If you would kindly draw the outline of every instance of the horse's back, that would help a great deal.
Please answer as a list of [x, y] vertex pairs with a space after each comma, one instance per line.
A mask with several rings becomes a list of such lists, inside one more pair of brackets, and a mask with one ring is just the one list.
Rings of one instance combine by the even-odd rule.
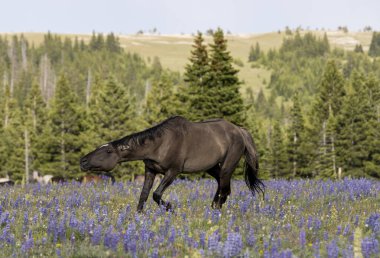
[[239, 127], [223, 119], [213, 119], [200, 122], [190, 122], [188, 123], [184, 137], [184, 143], [182, 144], [182, 148], [186, 156], [184, 166], [184, 171], [190, 172], [210, 168], [223, 160], [227, 153], [229, 148], [234, 144], [237, 144], [243, 153], [244, 148], [244, 144]]

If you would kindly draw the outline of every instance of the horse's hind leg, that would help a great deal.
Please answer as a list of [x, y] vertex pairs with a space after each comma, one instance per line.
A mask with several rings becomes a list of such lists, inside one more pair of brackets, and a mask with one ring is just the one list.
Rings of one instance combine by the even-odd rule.
[[217, 208], [218, 198], [219, 200], [220, 184], [220, 166], [219, 164], [214, 167], [208, 170], [207, 173], [216, 179], [218, 185], [217, 190], [214, 197], [211, 207], [214, 209]]
[[221, 209], [223, 204], [226, 202], [228, 196], [230, 195], [231, 191], [231, 186], [230, 188], [232, 174], [237, 166], [241, 157], [242, 154], [238, 155], [239, 151], [239, 150], [238, 146], [233, 146], [236, 148], [231, 148], [229, 152], [231, 154], [226, 156], [226, 158], [221, 168], [220, 173], [219, 194], [216, 204], [216, 208]]
[[162, 180], [156, 190], [154, 191], [153, 196], [153, 200], [159, 205], [165, 206], [166, 210], [171, 210], [172, 208], [171, 204], [168, 202], [163, 201], [162, 198], [163, 193], [168, 186], [173, 182], [178, 173], [177, 172], [173, 170], [170, 170], [166, 172]]

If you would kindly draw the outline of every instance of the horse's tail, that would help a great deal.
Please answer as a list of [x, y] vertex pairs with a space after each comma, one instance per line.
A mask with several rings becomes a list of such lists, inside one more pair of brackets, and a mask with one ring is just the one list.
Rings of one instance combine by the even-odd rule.
[[244, 140], [245, 146], [245, 152], [244, 150], [245, 158], [244, 171], [245, 181], [248, 187], [253, 195], [257, 192], [257, 193], [262, 192], [264, 196], [264, 189], [265, 187], [262, 181], [258, 177], [259, 166], [257, 150], [253, 139], [250, 133], [245, 129], [241, 127], [242, 135]]

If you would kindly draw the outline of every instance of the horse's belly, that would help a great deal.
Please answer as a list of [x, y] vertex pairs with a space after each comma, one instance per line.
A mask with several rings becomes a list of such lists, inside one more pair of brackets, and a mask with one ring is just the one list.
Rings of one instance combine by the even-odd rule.
[[190, 172], [188, 173], [200, 171], [205, 171], [213, 167], [220, 162], [220, 157], [214, 157], [211, 155], [202, 155], [204, 156], [199, 156], [187, 159], [184, 164], [183, 171], [184, 172]]

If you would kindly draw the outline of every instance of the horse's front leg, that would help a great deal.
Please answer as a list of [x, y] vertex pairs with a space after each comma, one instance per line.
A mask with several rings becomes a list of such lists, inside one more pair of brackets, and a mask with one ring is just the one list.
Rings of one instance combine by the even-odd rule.
[[142, 212], [144, 204], [146, 201], [148, 197], [154, 181], [156, 174], [152, 171], [149, 168], [145, 167], [145, 178], [143, 188], [140, 197], [137, 209], [138, 212]]
[[172, 208], [171, 204], [168, 202], [163, 201], [162, 198], [163, 193], [168, 186], [173, 182], [178, 173], [177, 172], [177, 171], [172, 170], [168, 170], [165, 174], [162, 180], [156, 190], [154, 191], [153, 196], [154, 201], [159, 205], [165, 206], [166, 210], [171, 210]]

